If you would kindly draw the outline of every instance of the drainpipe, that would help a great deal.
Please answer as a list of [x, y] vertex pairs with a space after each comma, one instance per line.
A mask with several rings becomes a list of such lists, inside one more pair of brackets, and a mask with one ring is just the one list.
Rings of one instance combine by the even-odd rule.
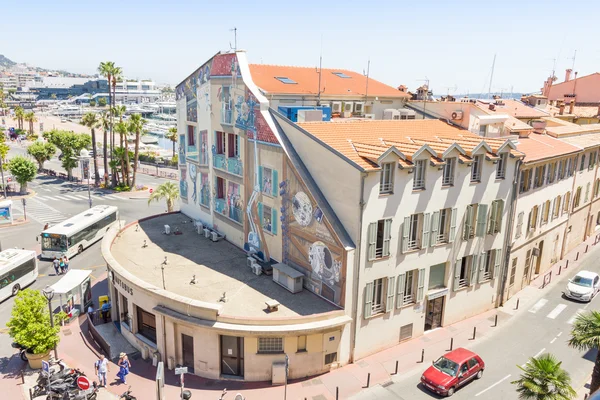
[[504, 242], [506, 243], [506, 248], [501, 276], [500, 293], [498, 295], [500, 299], [499, 307], [504, 306], [505, 293], [508, 277], [508, 273], [510, 266], [510, 255], [512, 247], [513, 229], [514, 225], [518, 192], [518, 186], [521, 167], [523, 162], [520, 158], [516, 164], [512, 187], [512, 194], [510, 198], [508, 228], [506, 229]]
[[362, 232], [364, 208], [365, 203], [364, 200], [364, 195], [365, 179], [367, 175], [366, 172], [361, 172], [361, 185], [359, 209], [359, 225], [356, 256], [354, 263], [354, 275], [352, 291], [353, 293], [351, 317], [352, 316], [351, 328], [352, 330], [351, 338], [350, 357], [350, 363], [354, 362], [355, 349], [358, 331], [358, 305], [360, 273], [362, 240]]
[[[567, 244], [567, 238], [571, 215], [573, 212], [572, 204], [573, 204], [575, 194], [577, 171], [577, 166], [579, 159], [579, 154], [577, 154], [575, 158], [573, 169], [573, 174], [572, 178], [573, 178], [572, 188], [570, 194], [569, 203], [567, 213], [567, 222], [565, 226], [562, 243], [560, 259], [562, 260], [564, 257]], [[567, 158], [567, 159], [572, 157], [572, 154]]]

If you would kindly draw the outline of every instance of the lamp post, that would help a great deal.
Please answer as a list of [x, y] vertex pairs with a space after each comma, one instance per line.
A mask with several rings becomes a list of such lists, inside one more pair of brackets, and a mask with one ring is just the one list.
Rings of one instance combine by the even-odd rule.
[[79, 161], [81, 161], [81, 173], [82, 179], [85, 179], [87, 175], [88, 196], [89, 208], [92, 208], [92, 201], [90, 189], [90, 171], [89, 167], [91, 158], [87, 149], [82, 149], [78, 158]]
[[[43, 294], [48, 301], [48, 305], [50, 318], [50, 324], [53, 329], [54, 326], [53, 313], [51, 303], [51, 301], [54, 296], [54, 291], [51, 287], [47, 285], [42, 291]], [[54, 353], [55, 359], [58, 359], [57, 350], [56, 345], [54, 348]]]

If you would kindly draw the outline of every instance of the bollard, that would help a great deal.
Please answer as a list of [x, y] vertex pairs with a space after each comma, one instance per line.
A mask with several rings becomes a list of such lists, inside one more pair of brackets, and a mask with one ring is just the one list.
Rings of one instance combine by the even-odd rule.
[[368, 373], [367, 379], [367, 383], [366, 388], [369, 388], [370, 384], [370, 373]]
[[396, 360], [395, 369], [394, 375], [397, 375], [398, 373], [399, 362], [400, 361]]
[[495, 316], [494, 325], [492, 326], [496, 327], [498, 322], [498, 316], [497, 313]]
[[336, 397], [335, 395], [336, 400], [339, 400], [339, 387], [336, 386]]
[[33, 395], [32, 388], [29, 388], [29, 392], [30, 400], [33, 400]]
[[518, 298], [516, 302], [516, 305], [515, 310], [518, 310], [519, 306], [519, 303], [520, 299]]
[[575, 261], [577, 261], [579, 257], [579, 252], [577, 252]]
[[450, 346], [449, 351], [452, 351], [453, 349], [453, 338], [451, 338], [450, 341]]
[[22, 384], [25, 384], [24, 375], [23, 371], [22, 370], [20, 374], [21, 376]]
[[473, 330], [473, 335], [472, 340], [475, 340], [476, 336], [476, 327], [474, 327]]
[[585, 253], [589, 252], [588, 251], [589, 245], [586, 245], [586, 248]]
[[569, 264], [569, 260], [567, 259], [565, 266], [565, 269], [567, 269]]
[[421, 358], [420, 363], [423, 363], [424, 361], [424, 349], [422, 349]]
[[559, 271], [558, 269], [557, 275], [560, 275], [561, 274], [562, 266], [559, 266]]

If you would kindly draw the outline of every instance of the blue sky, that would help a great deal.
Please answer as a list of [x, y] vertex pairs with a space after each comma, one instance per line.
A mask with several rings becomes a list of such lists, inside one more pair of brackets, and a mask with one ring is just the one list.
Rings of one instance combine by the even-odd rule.
[[159, 82], [177, 83], [219, 50], [228, 50], [233, 41], [232, 27], [238, 27], [238, 47], [247, 51], [250, 62], [288, 65], [317, 66], [321, 47], [324, 67], [363, 71], [371, 59], [371, 77], [393, 86], [404, 84], [413, 90], [427, 77], [435, 94], [487, 92], [493, 57], [497, 54], [492, 91], [537, 91], [551, 71], [556, 57], [557, 78], [562, 82], [565, 68], [571, 67], [573, 54], [577, 50], [575, 69], [580, 76], [600, 71], [600, 47], [598, 43], [600, 2], [587, 0], [567, 2], [530, 0], [478, 1], [312, 1], [202, 1], [110, 0], [98, 2], [61, 0], [32, 0], [24, 2], [9, 1], [2, 5], [0, 31], [0, 53], [15, 61], [85, 73], [94, 73], [99, 61], [114, 60], [129, 77], [152, 78]]

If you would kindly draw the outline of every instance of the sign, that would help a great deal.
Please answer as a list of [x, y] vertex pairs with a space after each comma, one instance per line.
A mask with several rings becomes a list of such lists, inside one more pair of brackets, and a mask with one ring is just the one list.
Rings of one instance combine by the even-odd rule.
[[50, 366], [48, 362], [43, 360], [42, 361], [42, 371], [46, 373], [49, 373], [50, 369], [49, 371]]
[[83, 376], [79, 376], [77, 379], [77, 385], [80, 390], [87, 390], [89, 389], [91, 385], [89, 380], [87, 377]]
[[448, 288], [444, 288], [446, 289], [439, 290], [432, 293], [428, 293], [427, 296], [428, 300], [432, 300], [446, 295], [449, 293], [449, 289]]
[[156, 399], [159, 400], [163, 400], [164, 398], [164, 364], [162, 361], [158, 363], [156, 374]]
[[149, 193], [152, 194], [153, 193], [153, 189], [151, 188], [149, 188]]
[[177, 375], [181, 375], [189, 372], [187, 367], [177, 367], [179, 368], [175, 368], [175, 374]]

